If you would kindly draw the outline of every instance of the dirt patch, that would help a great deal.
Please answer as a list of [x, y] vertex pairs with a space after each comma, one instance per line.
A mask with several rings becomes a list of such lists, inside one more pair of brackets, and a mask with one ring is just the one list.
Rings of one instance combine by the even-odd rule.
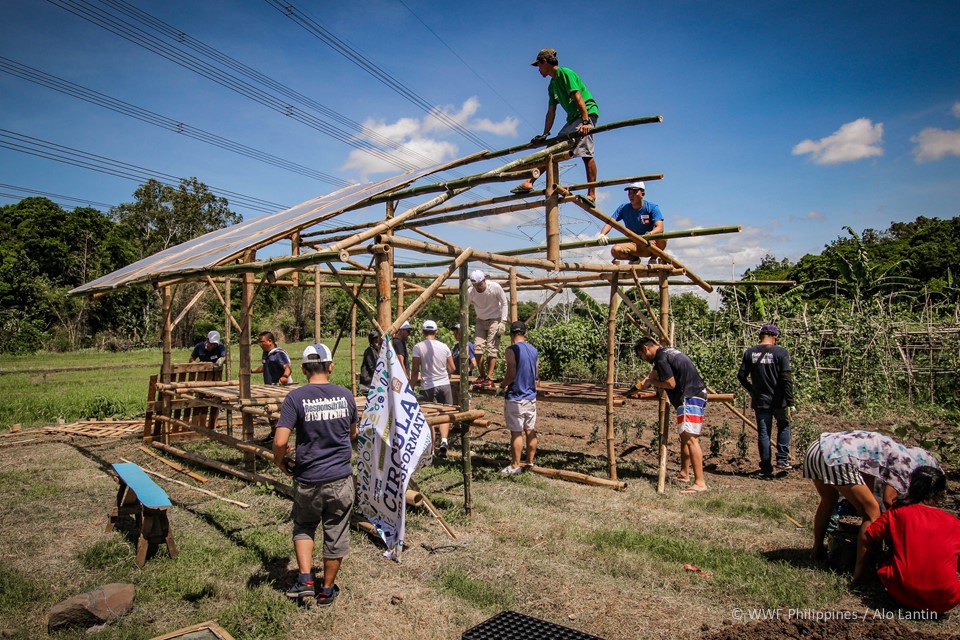
[[[701, 635], [699, 640], [766, 640], [770, 638], [806, 640], [919, 640], [935, 638], [945, 640], [954, 640], [960, 636], [923, 629], [923, 633], [906, 627], [894, 621], [884, 620], [864, 620], [863, 615], [855, 612], [813, 612], [809, 615], [821, 614], [824, 618], [833, 615], [839, 618], [830, 620], [776, 619], [757, 623], [726, 626], [722, 629]], [[907, 616], [911, 614], [901, 611], [900, 616]], [[869, 612], [868, 616], [883, 615]], [[858, 620], [851, 617], [842, 619], [847, 616], [858, 616]], [[919, 612], [914, 612], [913, 616], [921, 616]], [[889, 612], [895, 616], [897, 612]]]

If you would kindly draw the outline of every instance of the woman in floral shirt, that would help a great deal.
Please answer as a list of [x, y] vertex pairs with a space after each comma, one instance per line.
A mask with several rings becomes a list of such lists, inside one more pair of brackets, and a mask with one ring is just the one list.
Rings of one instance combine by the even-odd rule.
[[812, 479], [820, 497], [814, 521], [814, 543], [812, 552], [815, 561], [823, 561], [826, 557], [824, 539], [828, 523], [841, 495], [855, 508], [863, 520], [858, 539], [857, 557], [853, 580], [859, 580], [864, 569], [866, 552], [863, 536], [868, 526], [880, 516], [881, 508], [875, 497], [872, 488], [875, 482], [882, 483], [884, 504], [889, 507], [897, 496], [907, 492], [911, 472], [919, 466], [940, 466], [931, 454], [918, 447], [907, 447], [882, 434], [865, 431], [852, 431], [835, 433], [825, 433], [808, 448], [803, 465], [803, 477]]

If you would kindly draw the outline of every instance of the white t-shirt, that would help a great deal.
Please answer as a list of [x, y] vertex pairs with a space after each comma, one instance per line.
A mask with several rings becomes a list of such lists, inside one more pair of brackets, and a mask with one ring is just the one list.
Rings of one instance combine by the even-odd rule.
[[472, 285], [468, 291], [468, 300], [475, 305], [477, 318], [481, 320], [498, 320], [505, 321], [508, 313], [508, 301], [507, 296], [500, 284], [487, 279], [485, 289], [482, 293], [477, 291]]
[[421, 389], [429, 389], [450, 384], [447, 366], [448, 358], [452, 357], [451, 351], [447, 345], [436, 339], [429, 339], [416, 344], [413, 349], [412, 357], [420, 360]]

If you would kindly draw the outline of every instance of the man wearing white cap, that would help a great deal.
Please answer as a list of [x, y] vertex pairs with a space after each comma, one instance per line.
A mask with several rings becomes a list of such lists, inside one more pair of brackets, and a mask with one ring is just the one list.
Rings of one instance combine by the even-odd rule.
[[[290, 392], [283, 402], [273, 444], [274, 461], [285, 474], [293, 476], [293, 540], [299, 574], [297, 582], [285, 591], [288, 597], [298, 599], [316, 596], [318, 606], [331, 606], [341, 591], [335, 581], [343, 559], [349, 552], [349, 522], [354, 500], [354, 488], [352, 472], [352, 444], [358, 436], [358, 416], [354, 396], [350, 390], [330, 382], [334, 366], [331, 350], [326, 345], [314, 344], [304, 348], [301, 368], [309, 383]], [[319, 527], [323, 532], [323, 587], [315, 587], [312, 571], [315, 534]], [[294, 462], [288, 459], [290, 433], [296, 431], [296, 456]]]
[[[453, 399], [449, 376], [455, 369], [454, 361], [449, 347], [441, 341], [437, 340], [437, 324], [430, 319], [423, 323], [424, 340], [414, 346], [412, 352], [412, 369], [410, 379], [411, 386], [420, 385], [420, 397], [421, 401], [453, 405]], [[437, 456], [446, 457], [448, 444], [449, 423], [439, 426], [440, 443], [437, 449]]]
[[391, 341], [394, 352], [408, 377], [409, 379], [410, 371], [410, 365], [407, 346], [407, 340], [411, 332], [412, 328], [409, 322], [405, 321], [397, 331]]
[[[643, 235], [651, 233], [663, 233], [664, 229], [663, 216], [658, 205], [644, 200], [645, 186], [643, 182], [635, 182], [628, 185], [625, 189], [630, 201], [618, 207], [614, 215], [614, 219], [621, 222], [630, 230], [639, 235]], [[640, 258], [653, 256], [648, 263], [653, 264], [659, 261], [646, 246], [640, 246], [636, 243], [624, 243], [611, 246], [611, 254], [615, 260], [624, 260], [638, 263]], [[601, 244], [607, 244], [609, 240], [607, 235], [613, 226], [607, 223], [601, 231], [598, 240]], [[655, 240], [651, 242], [662, 250], [666, 248], [666, 240]]]
[[189, 362], [210, 362], [215, 363], [221, 358], [225, 358], [225, 346], [221, 343], [220, 334], [215, 330], [209, 332], [205, 341], [196, 344], [190, 357]]
[[477, 386], [490, 388], [494, 386], [493, 377], [499, 350], [500, 340], [507, 327], [508, 299], [502, 287], [498, 283], [488, 280], [486, 274], [481, 270], [474, 270], [470, 276], [472, 284], [468, 291], [468, 299], [474, 306], [477, 318], [474, 342], [478, 365], [478, 375]]

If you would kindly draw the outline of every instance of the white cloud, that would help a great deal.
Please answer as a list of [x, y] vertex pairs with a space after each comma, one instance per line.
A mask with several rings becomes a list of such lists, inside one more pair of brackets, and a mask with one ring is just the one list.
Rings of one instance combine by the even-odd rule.
[[[474, 118], [481, 106], [476, 97], [471, 97], [458, 109], [450, 105], [435, 108], [422, 119], [405, 117], [392, 122], [370, 118], [363, 123], [365, 132], [359, 137], [377, 146], [387, 158], [379, 157], [359, 149], [350, 152], [342, 169], [355, 170], [365, 178], [371, 174], [396, 173], [401, 171], [388, 158], [394, 158], [420, 166], [427, 166], [455, 158], [459, 150], [456, 144], [446, 139], [456, 134], [447, 126], [451, 120], [469, 130], [503, 136], [516, 136], [519, 121], [508, 116], [498, 123], [486, 118]], [[403, 145], [402, 149], [395, 149], [383, 143], [383, 137], [397, 144]]]
[[[945, 130], [934, 128], [926, 128], [910, 140], [916, 144], [913, 150], [913, 154], [916, 162], [936, 161], [948, 156], [960, 156], [960, 130]], [[954, 113], [958, 112], [959, 102], [954, 107]]]
[[796, 145], [791, 152], [795, 155], [811, 154], [814, 162], [818, 164], [835, 164], [854, 161], [875, 156], [882, 156], [884, 152], [882, 147], [883, 127], [882, 123], [873, 124], [871, 120], [866, 118], [861, 118], [852, 122], [844, 124], [833, 134], [817, 141], [811, 140], [805, 140]]
[[803, 215], [790, 215], [789, 220], [792, 221], [821, 221], [825, 219], [825, 215], [820, 212], [811, 210], [807, 213]]
[[954, 104], [951, 111], [951, 112], [953, 116], [960, 118], [960, 101], [959, 101], [955, 103]]

